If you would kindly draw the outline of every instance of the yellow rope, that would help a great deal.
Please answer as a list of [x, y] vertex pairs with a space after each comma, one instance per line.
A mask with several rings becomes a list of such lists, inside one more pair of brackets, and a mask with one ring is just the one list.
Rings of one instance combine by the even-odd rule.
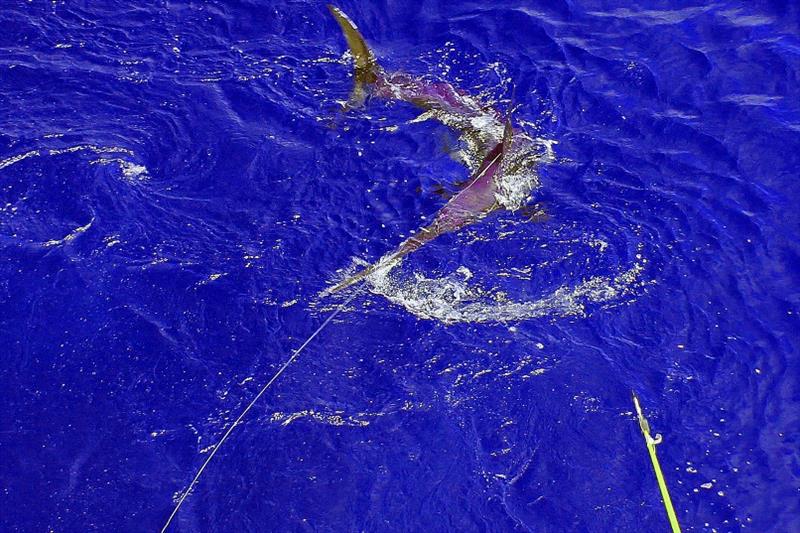
[[671, 528], [673, 533], [680, 533], [681, 531], [672, 503], [668, 490], [656, 453], [656, 446], [662, 442], [662, 438], [660, 434], [656, 434], [655, 438], [651, 437], [649, 424], [643, 414], [638, 398], [634, 391], [633, 399], [638, 419], [639, 425], [645, 439], [648, 450], [656, 476], [663, 502], [670, 522]]

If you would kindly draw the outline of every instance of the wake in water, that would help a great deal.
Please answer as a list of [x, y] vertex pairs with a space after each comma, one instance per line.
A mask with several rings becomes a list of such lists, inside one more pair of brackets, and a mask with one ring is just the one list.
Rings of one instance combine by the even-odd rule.
[[143, 166], [128, 160], [136, 154], [130, 150], [120, 147], [99, 146], [87, 144], [82, 144], [56, 149], [39, 149], [30, 151], [0, 160], [0, 170], [30, 158], [46, 156], [57, 156], [79, 152], [83, 152], [98, 156], [89, 161], [90, 164], [99, 164], [103, 165], [114, 164], [118, 165], [123, 177], [130, 181], [137, 180], [146, 180], [148, 176], [147, 169]]
[[496, 293], [488, 293], [469, 285], [466, 280], [460, 280], [453, 276], [441, 278], [427, 278], [421, 275], [413, 282], [404, 284], [391, 282], [386, 275], [374, 278], [372, 286], [375, 291], [394, 303], [402, 306], [408, 311], [420, 317], [439, 320], [445, 323], [468, 322], [473, 323], [510, 322], [550, 316], [583, 315], [588, 303], [607, 303], [631, 293], [636, 286], [642, 284], [640, 277], [644, 266], [638, 263], [614, 277], [594, 276], [573, 287], [564, 286], [539, 299], [530, 301], [511, 301]]
[[636, 290], [647, 283], [642, 277], [647, 260], [639, 255], [637, 261], [627, 269], [612, 276], [592, 276], [574, 286], [564, 285], [548, 294], [534, 300], [514, 301], [501, 291], [484, 289], [470, 282], [471, 273], [462, 267], [454, 274], [441, 277], [430, 277], [417, 272], [410, 279], [399, 276], [396, 269], [401, 263], [394, 263], [377, 270], [366, 279], [370, 291], [385, 298], [420, 318], [437, 320], [447, 324], [458, 323], [500, 323], [526, 320], [550, 316], [583, 316], [589, 304], [607, 304], [635, 294]]

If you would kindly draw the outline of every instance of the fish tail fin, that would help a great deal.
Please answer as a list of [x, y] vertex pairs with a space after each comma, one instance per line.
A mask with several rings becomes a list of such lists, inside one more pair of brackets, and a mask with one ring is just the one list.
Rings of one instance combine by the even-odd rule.
[[374, 55], [354, 23], [347, 15], [335, 6], [328, 3], [327, 7], [339, 25], [344, 35], [353, 58], [355, 71], [354, 75], [355, 83], [348, 106], [358, 107], [364, 103], [367, 93], [366, 86], [374, 83], [379, 79], [380, 70]]

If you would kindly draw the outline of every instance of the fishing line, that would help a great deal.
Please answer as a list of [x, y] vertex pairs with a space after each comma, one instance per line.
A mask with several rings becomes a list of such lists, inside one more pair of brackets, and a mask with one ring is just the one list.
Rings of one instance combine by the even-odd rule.
[[363, 285], [355, 290], [347, 299], [336, 307], [325, 320], [292, 354], [257, 394], [230, 426], [214, 446], [209, 455], [202, 464], [186, 490], [184, 491], [166, 522], [161, 529], [161, 533], [165, 533], [186, 499], [197, 483], [207, 466], [235, 428], [270, 387], [295, 360], [311, 341], [356, 297], [363, 291], [365, 286]]

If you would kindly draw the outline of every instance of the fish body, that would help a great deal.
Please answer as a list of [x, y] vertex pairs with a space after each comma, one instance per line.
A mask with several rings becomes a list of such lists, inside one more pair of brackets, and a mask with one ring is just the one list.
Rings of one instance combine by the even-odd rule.
[[534, 174], [527, 176], [528, 190], [507, 201], [509, 188], [503, 177], [518, 176], [538, 159], [531, 141], [523, 132], [514, 128], [509, 117], [505, 117], [479, 100], [445, 82], [433, 81], [403, 73], [386, 73], [381, 67], [352, 20], [336, 7], [329, 5], [329, 10], [341, 28], [346, 39], [354, 62], [354, 87], [347, 107], [358, 107], [364, 104], [368, 96], [410, 102], [426, 111], [422, 118], [434, 118], [460, 132], [470, 154], [480, 154], [480, 161], [464, 187], [459, 191], [437, 212], [432, 223], [422, 228], [379, 261], [324, 291], [330, 294], [354, 285], [376, 271], [393, 267], [404, 257], [443, 234], [457, 231], [482, 219], [498, 209], [517, 209], [527, 198], [527, 192], [538, 184]]

